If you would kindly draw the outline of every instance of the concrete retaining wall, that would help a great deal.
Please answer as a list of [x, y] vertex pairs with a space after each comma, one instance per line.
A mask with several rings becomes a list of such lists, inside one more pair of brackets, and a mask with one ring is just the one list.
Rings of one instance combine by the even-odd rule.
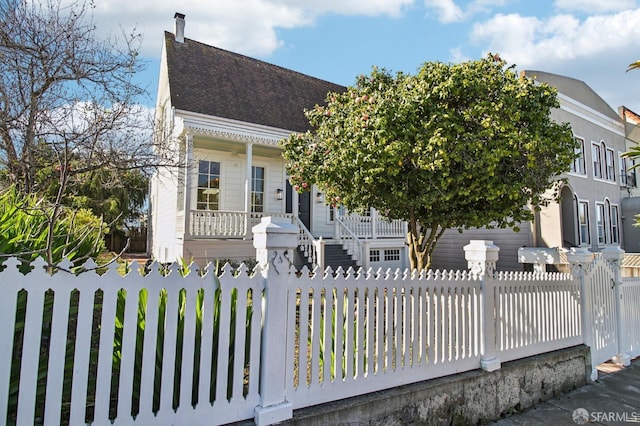
[[283, 423], [290, 425], [404, 425], [418, 424], [431, 425], [463, 425], [483, 423], [495, 420], [509, 413], [526, 409], [540, 402], [570, 391], [588, 383], [591, 367], [588, 347], [582, 345], [502, 364], [502, 369], [490, 373], [479, 370], [405, 386], [295, 411], [293, 419]]

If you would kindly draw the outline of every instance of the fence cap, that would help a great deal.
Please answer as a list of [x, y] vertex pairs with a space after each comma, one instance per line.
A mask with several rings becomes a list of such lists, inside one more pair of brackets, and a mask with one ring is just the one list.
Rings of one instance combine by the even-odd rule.
[[470, 240], [470, 243], [464, 246], [465, 258], [468, 261], [485, 261], [494, 262], [498, 260], [498, 253], [501, 249], [492, 243], [494, 242], [490, 240]]
[[604, 258], [610, 261], [615, 261], [622, 262], [625, 256], [625, 252], [620, 246], [614, 245], [616, 246], [605, 246], [601, 251]]
[[261, 222], [253, 227], [252, 230], [254, 236], [253, 241], [254, 247], [258, 249], [295, 248], [297, 244], [297, 237], [299, 230], [297, 226], [292, 223], [288, 218], [266, 216], [261, 218]]
[[571, 263], [577, 263], [575, 264], [584, 263], [588, 263], [592, 261], [594, 257], [594, 253], [590, 252], [586, 247], [572, 247], [567, 254], [567, 260]]
[[537, 264], [556, 264], [560, 263], [560, 249], [557, 247], [552, 248], [540, 247], [522, 247], [518, 249], [518, 263]]

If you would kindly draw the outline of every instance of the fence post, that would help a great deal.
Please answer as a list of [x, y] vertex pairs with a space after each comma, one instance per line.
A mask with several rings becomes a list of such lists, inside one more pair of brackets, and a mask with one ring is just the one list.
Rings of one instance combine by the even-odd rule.
[[261, 405], [255, 408], [255, 422], [258, 426], [271, 424], [292, 418], [293, 414], [292, 404], [286, 400], [286, 360], [287, 330], [287, 299], [289, 287], [289, 280], [294, 272], [292, 267], [293, 255], [297, 242], [298, 228], [285, 218], [263, 217], [260, 223], [252, 228], [254, 237], [253, 242], [256, 252], [256, 258], [265, 283], [264, 295], [265, 299], [263, 323], [260, 371], [260, 387]]
[[622, 317], [623, 306], [621, 289], [622, 281], [622, 276], [621, 269], [625, 254], [625, 251], [618, 246], [608, 246], [603, 249], [602, 252], [604, 258], [613, 265], [615, 272], [615, 288], [616, 310], [616, 322], [618, 333], [617, 332], [618, 354], [611, 358], [615, 363], [629, 367], [631, 358], [627, 352], [626, 337], [625, 339], [626, 334]]
[[[567, 260], [572, 266], [572, 275], [580, 279], [581, 305], [582, 331], [584, 344], [592, 348], [593, 346], [593, 313], [590, 307], [591, 302], [590, 293], [587, 288], [585, 273], [585, 267], [593, 261], [593, 254], [586, 248], [581, 247], [577, 248], [571, 248], [567, 255]], [[598, 372], [596, 368], [592, 368], [590, 377], [593, 382], [598, 378]]]
[[319, 271], [323, 272], [325, 269], [325, 245], [326, 243], [322, 236], [317, 240], [313, 240], [312, 242], [315, 247], [317, 257], [316, 259], [316, 263]]
[[483, 336], [482, 343], [482, 356], [480, 364], [482, 369], [489, 372], [497, 370], [501, 368], [501, 363], [497, 355], [495, 320], [496, 316], [495, 309], [495, 296], [494, 292], [495, 284], [494, 274], [499, 254], [499, 247], [495, 246], [492, 241], [482, 240], [471, 240], [469, 245], [464, 246], [465, 258], [468, 263], [468, 267], [472, 273], [477, 275], [481, 281], [481, 285], [480, 289], [481, 295], [481, 328]]

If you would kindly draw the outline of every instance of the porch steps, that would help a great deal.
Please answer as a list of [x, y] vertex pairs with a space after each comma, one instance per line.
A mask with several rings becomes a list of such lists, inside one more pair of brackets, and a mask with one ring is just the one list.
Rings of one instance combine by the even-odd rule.
[[[357, 264], [341, 245], [337, 244], [326, 244], [324, 248], [325, 250], [325, 268], [329, 266], [334, 270], [341, 266], [346, 271], [349, 267], [358, 268]], [[310, 270], [312, 266], [308, 261], [300, 249], [298, 247], [294, 256], [294, 265], [297, 270], [300, 270], [303, 266], [307, 266]]]
[[340, 265], [346, 272], [349, 267], [358, 268], [356, 261], [352, 258], [342, 246], [338, 244], [326, 244], [324, 248], [325, 250], [325, 268], [329, 266], [335, 271]]

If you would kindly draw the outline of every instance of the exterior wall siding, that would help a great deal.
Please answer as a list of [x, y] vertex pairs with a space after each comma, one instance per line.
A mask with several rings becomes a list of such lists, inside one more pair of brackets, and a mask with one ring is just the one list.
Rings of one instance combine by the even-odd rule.
[[432, 261], [432, 269], [445, 270], [461, 270], [467, 268], [467, 261], [465, 260], [463, 247], [468, 244], [470, 240], [492, 240], [500, 249], [497, 266], [500, 270], [511, 271], [523, 270], [523, 265], [518, 262], [518, 248], [533, 245], [533, 238], [530, 225], [525, 223], [521, 225], [520, 233], [509, 229], [480, 229], [476, 228], [466, 230], [461, 233], [451, 228], [445, 232], [436, 247]]
[[154, 259], [163, 262], [173, 262], [181, 255], [182, 251], [180, 238], [177, 231], [176, 225], [178, 213], [177, 208], [177, 184], [174, 176], [170, 173], [166, 171], [160, 171], [152, 181], [151, 199], [152, 219], [152, 228], [153, 236], [151, 253]]

